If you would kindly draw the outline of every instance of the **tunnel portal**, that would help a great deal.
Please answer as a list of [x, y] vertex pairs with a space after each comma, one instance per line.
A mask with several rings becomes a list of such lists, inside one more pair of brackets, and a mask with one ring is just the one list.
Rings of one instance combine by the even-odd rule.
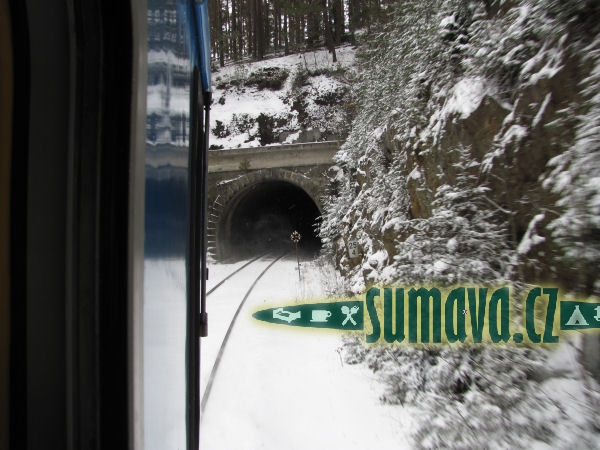
[[297, 247], [303, 256], [312, 256], [320, 250], [321, 242], [317, 234], [317, 228], [320, 212], [312, 198], [301, 188], [289, 182], [276, 180], [260, 182], [249, 187], [236, 197], [224, 219], [224, 228], [220, 234], [221, 246], [227, 255], [233, 257], [248, 257], [268, 251], [294, 250], [294, 245], [290, 238], [291, 233], [296, 230], [303, 236]]

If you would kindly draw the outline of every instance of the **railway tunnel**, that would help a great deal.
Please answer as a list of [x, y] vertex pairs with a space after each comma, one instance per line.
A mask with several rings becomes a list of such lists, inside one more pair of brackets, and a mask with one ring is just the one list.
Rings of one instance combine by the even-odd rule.
[[208, 196], [209, 214], [207, 230], [208, 251], [217, 261], [232, 257], [246, 257], [272, 250], [295, 249], [289, 235], [295, 230], [303, 235], [298, 247], [303, 257], [313, 257], [322, 247], [317, 231], [322, 210], [321, 199], [329, 182], [327, 172], [333, 164], [333, 157], [339, 148], [337, 141], [273, 146], [215, 150], [210, 151], [208, 157]]
[[289, 181], [272, 179], [257, 182], [243, 188], [229, 201], [222, 212], [218, 223], [217, 244], [219, 256], [223, 258], [244, 258], [270, 251], [294, 250], [294, 245], [290, 238], [292, 231], [298, 231], [302, 237], [298, 245], [299, 252], [302, 257], [311, 257], [318, 253], [321, 247], [321, 241], [318, 235], [318, 224], [321, 213], [313, 198], [301, 187]]

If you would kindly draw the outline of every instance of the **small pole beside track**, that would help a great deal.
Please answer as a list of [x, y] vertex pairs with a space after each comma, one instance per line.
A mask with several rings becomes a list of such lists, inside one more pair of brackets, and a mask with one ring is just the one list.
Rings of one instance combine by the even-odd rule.
[[299, 281], [301, 281], [300, 270], [299, 258], [298, 249], [298, 244], [301, 239], [301, 234], [297, 231], [293, 231], [290, 237], [292, 241], [295, 245], [297, 261]]

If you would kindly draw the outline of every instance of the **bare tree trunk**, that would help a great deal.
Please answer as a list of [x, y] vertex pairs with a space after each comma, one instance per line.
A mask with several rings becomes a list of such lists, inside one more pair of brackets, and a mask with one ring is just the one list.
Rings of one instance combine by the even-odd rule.
[[353, 40], [355, 31], [362, 26], [362, 9], [363, 9], [361, 0], [348, 0], [349, 31]]
[[334, 30], [334, 45], [340, 45], [342, 41], [342, 37], [344, 34], [345, 29], [344, 10], [343, 0], [333, 0], [333, 8]]
[[255, 7], [254, 16], [254, 37], [255, 59], [263, 59], [265, 51], [264, 32], [264, 20], [263, 16], [264, 12], [263, 5], [263, 0], [254, 0], [254, 9]]
[[225, 51], [227, 35], [224, 29], [223, 18], [223, 11], [221, 0], [216, 0], [216, 6], [218, 9], [217, 13], [219, 28], [219, 34], [218, 38], [219, 42], [218, 50], [220, 67], [224, 67], [225, 63]]
[[242, 4], [241, 0], [236, 0], [238, 4], [238, 9], [237, 7], [238, 12], [237, 21], [238, 26], [237, 33], [239, 58], [243, 57], [244, 53], [244, 35], [245, 31], [244, 26], [244, 19], [242, 9]]
[[296, 24], [296, 47], [304, 45], [305, 41], [305, 16], [301, 15], [297, 17]]
[[273, 4], [273, 48], [275, 52], [279, 51], [280, 47], [281, 22], [280, 7], [276, 0]]
[[230, 42], [232, 59], [235, 60], [239, 59], [238, 40], [238, 17], [237, 0], [231, 0], [231, 17], [230, 19], [231, 23], [230, 27], [231, 31]]
[[320, 0], [312, 0], [307, 2], [308, 6], [308, 10], [306, 16], [306, 22], [307, 26], [306, 33], [306, 47], [309, 49], [316, 47], [319, 39], [321, 35], [321, 15]]
[[285, 12], [284, 15], [283, 20], [284, 40], [284, 50], [286, 55], [290, 54], [289, 47], [289, 42], [288, 21], [288, 16]]
[[254, 32], [254, 17], [255, 7], [254, 7], [256, 0], [248, 0], [247, 7], [246, 36], [247, 34], [247, 50], [249, 55], [255, 56], [254, 37], [253, 30]]
[[329, 51], [332, 55], [333, 62], [336, 63], [337, 61], [337, 57], [331, 29], [331, 25], [329, 9], [328, 10], [327, 0], [321, 0], [322, 8], [323, 19], [325, 39], [326, 45]]
[[218, 51], [220, 31], [220, 25], [218, 22], [218, 17], [216, 13], [217, 9], [217, 0], [210, 0], [210, 4], [208, 9], [209, 13], [210, 27], [211, 48], [212, 56], [218, 55]]
[[225, 5], [225, 14], [224, 18], [225, 24], [226, 48], [226, 54], [228, 59], [231, 60], [232, 58], [232, 34], [230, 10], [230, 0], [226, 0]]

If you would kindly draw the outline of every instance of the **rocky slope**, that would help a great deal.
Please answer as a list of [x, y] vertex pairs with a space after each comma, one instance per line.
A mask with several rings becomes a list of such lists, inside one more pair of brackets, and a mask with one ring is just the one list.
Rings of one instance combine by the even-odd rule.
[[[587, 294], [600, 293], [600, 284], [596, 269], [600, 256], [600, 98], [597, 93], [600, 79], [600, 7], [592, 1], [530, 1], [444, 2], [407, 2], [398, 8], [388, 26], [365, 43], [361, 61], [362, 72], [356, 95], [361, 101], [349, 137], [337, 157], [337, 174], [332, 180], [330, 204], [321, 231], [341, 271], [350, 279], [356, 292], [375, 282], [519, 280], [530, 282], [549, 282]], [[351, 260], [345, 248], [350, 240], [358, 240], [363, 256]]]
[[[460, 1], [419, 0], [403, 2], [390, 11], [390, 22], [366, 39], [358, 56], [359, 80], [354, 95], [358, 100], [357, 113], [348, 137], [337, 156], [320, 231], [327, 251], [347, 281], [347, 290], [362, 294], [371, 285], [419, 286], [469, 284], [512, 285], [516, 291], [527, 284], [555, 286], [576, 298], [597, 300], [600, 290], [600, 49], [600, 3], [592, 1], [518, 0]], [[348, 363], [366, 363], [388, 386], [383, 401], [423, 408], [415, 438], [418, 448], [598, 448], [600, 389], [590, 374], [600, 380], [599, 335], [561, 339], [561, 347], [480, 345], [367, 346], [355, 338], [346, 344]], [[350, 258], [348, 243], [358, 244], [359, 255]], [[520, 296], [516, 293], [511, 311], [521, 311]]]
[[247, 63], [234, 63], [213, 72], [214, 88], [213, 97], [211, 139], [212, 148], [231, 148], [260, 146], [284, 143], [296, 143], [343, 139], [347, 136], [352, 111], [349, 88], [353, 76], [354, 48], [347, 46], [337, 49], [338, 60], [335, 64], [327, 51], [323, 49]]

